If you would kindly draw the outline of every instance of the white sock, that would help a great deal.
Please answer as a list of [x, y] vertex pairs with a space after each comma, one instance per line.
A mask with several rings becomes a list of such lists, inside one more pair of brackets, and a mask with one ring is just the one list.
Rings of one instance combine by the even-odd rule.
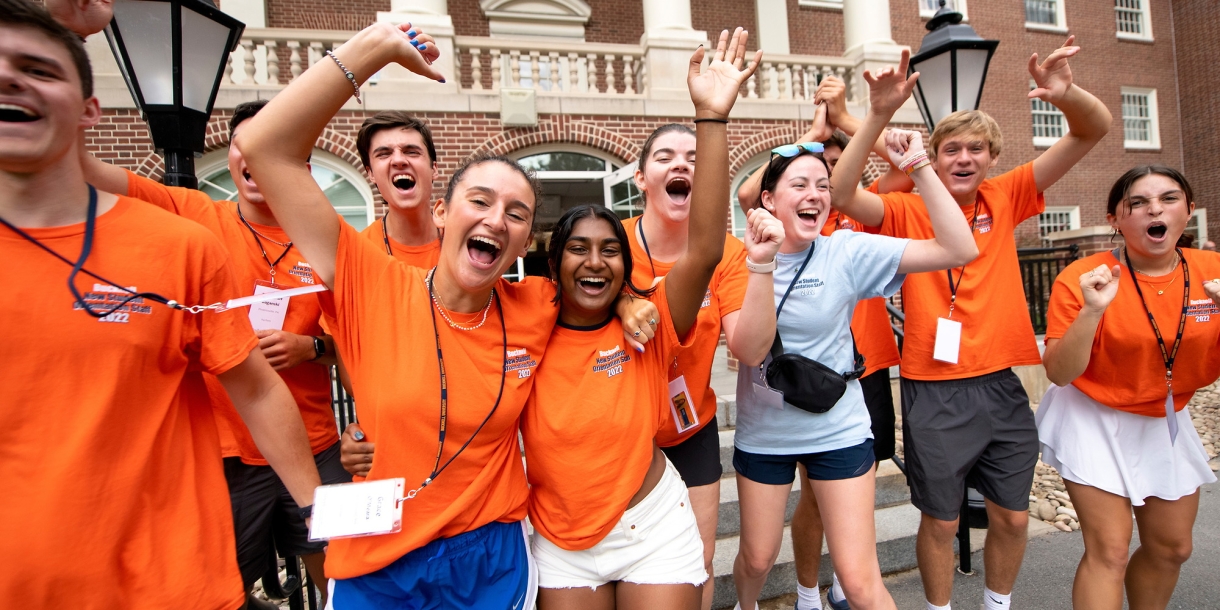
[[1010, 606], [1011, 594], [999, 594], [985, 587], [984, 592], [984, 606], [985, 610], [1009, 610]]
[[797, 592], [796, 610], [822, 610], [820, 590], [816, 587], [812, 588], [806, 588], [798, 583]]
[[[740, 603], [739, 601], [735, 606], [735, 610], [742, 610]], [[757, 601], [754, 606], [754, 610], [758, 610], [758, 606]]]
[[927, 610], [951, 610], [951, 604], [947, 604], [943, 606], [937, 606], [930, 602], [926, 602], [927, 606]]
[[833, 596], [833, 600], [840, 601], [845, 600], [846, 598], [836, 573], [832, 573], [832, 586], [829, 591], [829, 595]]

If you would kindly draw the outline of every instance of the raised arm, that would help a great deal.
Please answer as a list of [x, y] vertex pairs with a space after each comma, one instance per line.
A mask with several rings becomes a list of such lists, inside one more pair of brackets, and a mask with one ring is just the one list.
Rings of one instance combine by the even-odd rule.
[[1079, 280], [1084, 303], [1075, 319], [1061, 338], [1047, 338], [1043, 359], [1048, 379], [1060, 387], [1068, 385], [1085, 371], [1090, 360], [1094, 338], [1102, 316], [1116, 295], [1120, 279], [1121, 268], [1115, 265], [1112, 269], [1103, 264], [1081, 276]]
[[1075, 36], [1070, 36], [1063, 46], [1057, 49], [1039, 65], [1037, 52], [1029, 59], [1029, 71], [1037, 86], [1029, 94], [1030, 99], [1036, 97], [1055, 106], [1063, 113], [1068, 125], [1068, 132], [1033, 162], [1033, 172], [1038, 192], [1042, 192], [1054, 185], [1108, 133], [1112, 122], [1112, 115], [1099, 99], [1074, 84], [1068, 58], [1080, 52], [1080, 47], [1072, 45]]
[[[339, 66], [340, 62], [359, 84], [390, 63], [397, 62], [413, 72], [444, 82], [443, 78], [429, 63], [438, 56], [435, 44], [428, 36], [416, 33], [409, 24], [395, 25], [379, 23], [366, 28], [333, 52], [339, 63], [325, 56], [281, 92], [256, 116], [244, 124], [233, 143], [242, 152], [251, 175], [283, 228], [325, 284], [333, 286], [340, 221], [324, 194], [311, 177], [307, 162], [315, 142], [335, 114], [353, 94], [353, 83]], [[413, 38], [419, 41], [422, 51], [413, 45]]]
[[[916, 169], [911, 176], [925, 204], [934, 232], [933, 239], [912, 240], [905, 249], [898, 266], [898, 273], [906, 274], [938, 270], [962, 266], [978, 257], [978, 249], [973, 237], [971, 228], [954, 199], [933, 169], [929, 161], [915, 162]], [[924, 152], [921, 133], [915, 131], [891, 130], [887, 137], [887, 150], [891, 163], [901, 167]]]
[[[839, 159], [831, 176], [832, 205], [835, 209], [868, 226], [879, 226], [884, 219], [884, 209], [881, 198], [858, 187], [873, 143], [882, 135], [891, 117], [910, 95], [918, 76], [918, 72], [905, 78], [910, 53], [904, 49], [898, 68], [886, 68], [880, 71], [875, 78], [866, 70], [863, 75], [870, 86], [870, 107], [864, 122]], [[887, 158], [893, 160], [891, 155], [887, 152]]]
[[751, 65], [744, 65], [748, 33], [738, 27], [730, 37], [727, 31], [721, 33], [713, 59], [705, 71], [699, 71], [706, 50], [701, 47], [692, 56], [688, 70], [688, 86], [696, 111], [696, 164], [693, 178], [687, 248], [666, 277], [670, 314], [679, 336], [685, 335], [694, 324], [711, 278], [722, 257], [726, 237], [729, 191], [727, 120], [742, 84], [757, 69], [763, 53], [758, 50]]

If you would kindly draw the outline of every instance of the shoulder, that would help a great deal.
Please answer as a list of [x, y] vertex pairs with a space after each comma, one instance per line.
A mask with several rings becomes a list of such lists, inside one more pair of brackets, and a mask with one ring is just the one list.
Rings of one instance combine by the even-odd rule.
[[128, 197], [121, 197], [115, 211], [123, 212], [113, 227], [128, 236], [139, 235], [141, 240], [152, 245], [163, 245], [168, 256], [172, 253], [186, 253], [188, 258], [192, 258], [194, 253], [205, 253], [207, 258], [217, 258], [222, 261], [228, 258], [227, 251], [216, 234], [208, 228], [190, 219], [178, 215], [139, 199]]
[[1103, 251], [1081, 258], [1071, 263], [1063, 269], [1056, 278], [1055, 283], [1060, 284], [1074, 293], [1080, 293], [1079, 279], [1082, 275], [1102, 265], [1112, 266], [1119, 263], [1108, 251]]
[[994, 177], [985, 179], [982, 186], [1001, 189], [1007, 192], [1015, 187], [1022, 186], [1029, 186], [1034, 187], [1036, 183], [1034, 175], [1033, 162], [1029, 161]]
[[[556, 294], [555, 284], [550, 279], [538, 276], [527, 276], [519, 281], [511, 282], [502, 278], [497, 281], [495, 288], [505, 302], [524, 307], [540, 307], [555, 308], [553, 301]], [[425, 270], [415, 269], [422, 275], [426, 274]]]
[[371, 223], [366, 227], [358, 232], [360, 235], [372, 240], [373, 239], [380, 240], [382, 237], [381, 220], [379, 219]]
[[886, 206], [895, 209], [905, 209], [909, 206], [913, 206], [918, 209], [922, 209], [923, 203], [922, 197], [917, 194], [906, 192], [891, 192], [878, 195]]
[[1193, 248], [1183, 248], [1182, 252], [1188, 264], [1194, 267], [1207, 276], [1205, 279], [1209, 280], [1215, 277], [1220, 277], [1220, 252], [1210, 251]]

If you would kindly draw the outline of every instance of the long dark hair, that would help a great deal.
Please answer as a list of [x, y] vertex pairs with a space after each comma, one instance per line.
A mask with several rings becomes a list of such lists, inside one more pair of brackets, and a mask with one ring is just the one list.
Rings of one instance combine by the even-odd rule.
[[633, 261], [627, 233], [619, 217], [607, 208], [599, 205], [580, 205], [565, 212], [559, 219], [548, 243], [547, 254], [549, 265], [549, 277], [556, 282], [556, 295], [553, 302], [560, 303], [562, 295], [562, 285], [558, 276], [566, 244], [577, 222], [587, 218], [599, 219], [610, 225], [621, 244], [624, 269], [623, 287], [636, 296], [646, 297], [655, 292], [653, 288], [641, 289], [632, 284]]
[[820, 161], [827, 170], [827, 174], [829, 177], [830, 169], [822, 153], [814, 153], [802, 148], [794, 156], [786, 157], [780, 155], [773, 155], [770, 161], [764, 168], [764, 173], [760, 185], [758, 205], [762, 205], [761, 196], [764, 191], [773, 193], [779, 180], [787, 169], [795, 160], [805, 156], [811, 156]]
[[[1183, 191], [1188, 205], [1194, 202], [1193, 190], [1182, 173], [1175, 169], [1164, 165], [1141, 165], [1132, 168], [1125, 173], [1115, 182], [1110, 191], [1107, 204], [1107, 215], [1117, 217], [1118, 207], [1120, 203], [1124, 204], [1124, 210], [1130, 212], [1129, 192], [1135, 182], [1144, 177], [1151, 175], [1160, 175], [1175, 181]], [[1189, 248], [1193, 246], [1194, 236], [1184, 232], [1178, 239], [1176, 246], [1180, 248]]]

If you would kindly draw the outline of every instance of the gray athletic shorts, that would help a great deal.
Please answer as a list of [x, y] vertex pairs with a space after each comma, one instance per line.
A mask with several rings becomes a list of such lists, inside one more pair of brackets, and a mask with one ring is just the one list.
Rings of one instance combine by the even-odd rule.
[[928, 381], [901, 379], [903, 439], [912, 504], [929, 516], [948, 521], [956, 519], [960, 512], [965, 486], [969, 484], [989, 500], [1008, 510], [1027, 511], [1030, 491], [1040, 447], [1033, 413], [1022, 385], [1010, 368], [988, 374], [959, 380]]

